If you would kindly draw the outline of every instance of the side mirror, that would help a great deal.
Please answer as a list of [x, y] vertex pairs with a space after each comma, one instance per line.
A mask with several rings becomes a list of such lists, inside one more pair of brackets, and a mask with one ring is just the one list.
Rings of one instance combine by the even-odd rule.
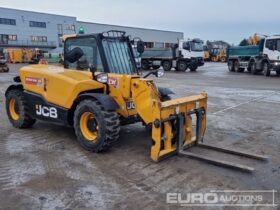
[[92, 65], [89, 66], [90, 71], [93, 73], [97, 71], [97, 70], [96, 66], [92, 64]]
[[140, 40], [140, 41], [137, 42], [137, 51], [140, 55], [141, 54], [143, 53], [145, 49], [144, 44], [144, 42]]
[[66, 52], [65, 59], [66, 60], [71, 63], [73, 63], [79, 60], [84, 54], [82, 49], [78, 47], [75, 47], [75, 48], [71, 50], [67, 53]]
[[191, 51], [190, 42], [187, 42], [183, 43], [183, 49], [190, 51]]

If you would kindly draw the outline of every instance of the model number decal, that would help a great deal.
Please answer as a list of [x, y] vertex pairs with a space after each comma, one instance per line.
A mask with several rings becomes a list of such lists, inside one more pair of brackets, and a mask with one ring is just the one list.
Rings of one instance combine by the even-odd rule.
[[108, 84], [114, 86], [116, 89], [118, 87], [119, 83], [118, 78], [110, 77], [108, 79]]
[[57, 109], [53, 107], [49, 107], [40, 105], [36, 105], [36, 114], [40, 116], [48, 117], [56, 119], [57, 117], [58, 119]]
[[43, 85], [43, 79], [41, 78], [29, 77], [25, 77], [25, 83], [27, 84], [41, 86]]

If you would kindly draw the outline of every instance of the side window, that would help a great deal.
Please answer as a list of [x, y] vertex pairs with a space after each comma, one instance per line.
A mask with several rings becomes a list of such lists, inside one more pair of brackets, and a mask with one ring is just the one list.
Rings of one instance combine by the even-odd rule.
[[71, 38], [66, 41], [65, 46], [65, 67], [71, 69], [87, 71], [90, 71], [90, 68], [94, 67], [97, 71], [102, 72], [104, 71], [97, 45], [95, 38], [91, 37], [82, 37], [78, 38]]
[[183, 45], [183, 49], [188, 50], [190, 50], [190, 43], [188, 42], [184, 42]]
[[276, 50], [276, 44], [275, 40], [272, 39], [268, 40], [270, 39], [266, 40], [266, 42], [265, 47], [269, 49], [270, 50]]

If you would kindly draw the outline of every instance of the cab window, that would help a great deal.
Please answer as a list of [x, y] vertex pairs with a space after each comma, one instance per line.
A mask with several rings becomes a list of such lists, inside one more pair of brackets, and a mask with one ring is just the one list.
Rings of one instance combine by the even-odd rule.
[[97, 40], [93, 37], [81, 37], [77, 38], [71, 38], [67, 40], [66, 39], [65, 48], [65, 68], [79, 70], [86, 71], [90, 71], [90, 68], [95, 68], [96, 70], [97, 71], [102, 72], [104, 71], [96, 41]]

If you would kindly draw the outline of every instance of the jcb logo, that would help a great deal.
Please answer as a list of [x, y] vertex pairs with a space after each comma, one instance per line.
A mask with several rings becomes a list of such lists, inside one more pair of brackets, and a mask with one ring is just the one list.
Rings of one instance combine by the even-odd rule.
[[57, 119], [56, 118], [58, 117], [57, 113], [57, 109], [53, 107], [48, 107], [40, 105], [36, 105], [36, 114], [41, 116], [53, 118]]
[[133, 101], [130, 101], [126, 103], [128, 111], [129, 110], [137, 108], [136, 107]]

